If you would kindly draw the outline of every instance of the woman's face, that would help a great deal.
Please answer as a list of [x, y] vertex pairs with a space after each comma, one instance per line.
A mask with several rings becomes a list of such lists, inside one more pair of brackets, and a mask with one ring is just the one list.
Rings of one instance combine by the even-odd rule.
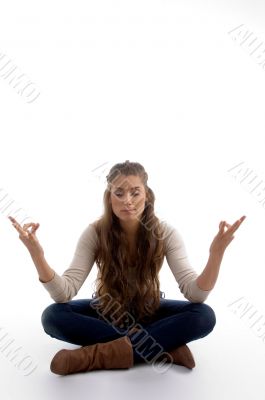
[[139, 219], [145, 208], [145, 202], [147, 198], [144, 185], [143, 185], [139, 176], [131, 175], [126, 176], [124, 175], [120, 175], [111, 186], [111, 192], [110, 199], [113, 211], [116, 216], [120, 219], [124, 221], [130, 221]]

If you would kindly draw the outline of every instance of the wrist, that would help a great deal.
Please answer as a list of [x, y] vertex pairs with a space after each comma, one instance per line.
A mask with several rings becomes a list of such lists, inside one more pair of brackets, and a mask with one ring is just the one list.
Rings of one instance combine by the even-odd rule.
[[44, 259], [44, 251], [42, 250], [39, 250], [35, 251], [31, 251], [30, 254], [33, 260], [37, 260]]
[[225, 251], [217, 250], [219, 251], [215, 250], [210, 250], [209, 253], [209, 258], [216, 260], [221, 260], [223, 258], [224, 252]]

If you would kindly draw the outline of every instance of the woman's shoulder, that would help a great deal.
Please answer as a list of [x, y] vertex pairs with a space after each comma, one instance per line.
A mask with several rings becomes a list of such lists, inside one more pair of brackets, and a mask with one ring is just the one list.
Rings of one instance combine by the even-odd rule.
[[176, 230], [175, 226], [171, 223], [166, 220], [160, 220], [160, 227], [162, 231], [162, 235], [164, 240], [167, 240]]
[[95, 220], [94, 222], [90, 222], [84, 227], [82, 232], [81, 233], [80, 238], [79, 240], [83, 242], [94, 244], [96, 244], [98, 241], [98, 236], [97, 234]]
[[173, 248], [178, 247], [178, 248], [183, 246], [184, 242], [183, 243], [183, 238], [181, 234], [174, 224], [168, 221], [164, 220], [162, 222], [161, 220], [161, 225], [163, 233], [163, 238], [165, 246], [166, 251], [168, 251]]

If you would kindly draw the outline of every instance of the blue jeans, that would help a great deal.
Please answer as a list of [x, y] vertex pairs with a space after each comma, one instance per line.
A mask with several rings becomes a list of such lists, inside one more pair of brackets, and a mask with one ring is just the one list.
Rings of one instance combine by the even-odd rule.
[[133, 346], [134, 359], [134, 363], [143, 362], [145, 355], [144, 351], [140, 350], [140, 343], [136, 350], [136, 344], [141, 342], [143, 337], [148, 337], [142, 342], [155, 342], [157, 347], [154, 354], [160, 354], [161, 352], [168, 352], [173, 349], [194, 340], [205, 337], [212, 331], [216, 323], [216, 318], [213, 309], [208, 305], [204, 303], [193, 303], [189, 301], [169, 299], [160, 298], [160, 307], [152, 317], [152, 321], [147, 323], [134, 324], [141, 327], [142, 331], [132, 334], [128, 334], [128, 329], [124, 328], [124, 332], [118, 331], [110, 322], [99, 319], [99, 315], [95, 309], [90, 304], [93, 299], [82, 299], [74, 300], [64, 303], [53, 303], [43, 310], [41, 317], [41, 322], [45, 332], [53, 338], [78, 345], [90, 345], [98, 343], [111, 341], [126, 335], [130, 338]]

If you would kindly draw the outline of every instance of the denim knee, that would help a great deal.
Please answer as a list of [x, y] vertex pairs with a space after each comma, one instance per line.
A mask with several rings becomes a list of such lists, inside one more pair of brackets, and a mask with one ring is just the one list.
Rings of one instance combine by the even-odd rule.
[[55, 325], [56, 320], [58, 320], [58, 312], [64, 308], [65, 307], [65, 303], [53, 303], [51, 304], [45, 308], [41, 315], [41, 322], [45, 332], [49, 334], [53, 331], [53, 328]]
[[210, 333], [214, 328], [216, 324], [216, 315], [213, 309], [207, 304], [203, 303], [199, 303], [200, 321], [201, 324], [203, 329], [206, 334]]

